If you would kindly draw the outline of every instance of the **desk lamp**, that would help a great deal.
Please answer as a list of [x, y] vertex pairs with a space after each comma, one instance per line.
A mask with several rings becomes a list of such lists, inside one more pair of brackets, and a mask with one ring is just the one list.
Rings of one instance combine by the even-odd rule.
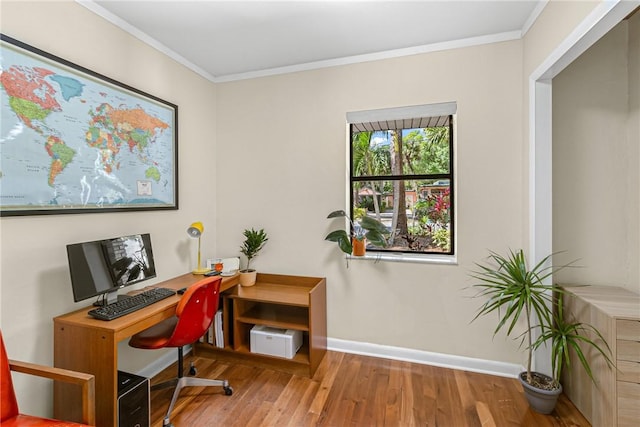
[[201, 267], [201, 236], [204, 230], [202, 222], [193, 222], [189, 227], [187, 231], [190, 237], [194, 238], [198, 237], [197, 268], [191, 272], [194, 274], [204, 274], [210, 271], [209, 269]]

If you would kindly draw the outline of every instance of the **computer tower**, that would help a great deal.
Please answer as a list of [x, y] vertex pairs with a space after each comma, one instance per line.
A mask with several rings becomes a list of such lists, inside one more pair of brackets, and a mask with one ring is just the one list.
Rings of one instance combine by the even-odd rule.
[[118, 371], [118, 387], [117, 418], [119, 427], [150, 427], [150, 386], [148, 378], [143, 377], [122, 371]]

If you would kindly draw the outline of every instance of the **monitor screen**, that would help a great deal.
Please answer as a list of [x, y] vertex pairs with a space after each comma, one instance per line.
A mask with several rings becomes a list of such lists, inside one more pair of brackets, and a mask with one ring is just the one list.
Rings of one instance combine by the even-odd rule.
[[128, 286], [157, 276], [156, 275], [149, 233], [142, 235], [134, 235], [115, 238], [101, 241], [109, 267], [109, 271], [111, 275], [113, 282], [117, 287]]
[[94, 241], [67, 245], [67, 251], [74, 301], [77, 302], [114, 290], [114, 286], [109, 271], [102, 247], [101, 241]]
[[156, 276], [150, 237], [149, 233], [88, 242], [76, 243], [67, 245], [67, 251], [74, 301], [78, 302], [96, 296], [109, 293], [117, 294], [119, 288], [143, 281]]

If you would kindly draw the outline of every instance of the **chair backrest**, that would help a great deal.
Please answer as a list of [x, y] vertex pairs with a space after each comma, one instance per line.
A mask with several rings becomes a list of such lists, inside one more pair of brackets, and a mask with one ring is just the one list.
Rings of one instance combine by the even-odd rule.
[[196, 342], [207, 330], [211, 324], [218, 308], [221, 277], [207, 277], [189, 287], [183, 295], [176, 308], [176, 314], [178, 321], [171, 337], [166, 346], [175, 347], [179, 347]]
[[8, 358], [5, 347], [1, 331], [0, 332], [0, 380], [1, 384], [0, 389], [0, 421], [4, 421], [19, 414], [19, 410], [13, 386], [10, 369]]

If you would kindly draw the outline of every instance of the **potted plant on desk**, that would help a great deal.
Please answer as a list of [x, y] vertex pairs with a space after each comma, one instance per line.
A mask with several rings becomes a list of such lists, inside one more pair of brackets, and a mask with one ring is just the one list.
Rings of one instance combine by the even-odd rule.
[[242, 254], [244, 254], [247, 259], [247, 263], [246, 268], [239, 271], [240, 275], [239, 279], [241, 286], [251, 286], [255, 284], [257, 274], [256, 270], [250, 268], [250, 261], [257, 256], [268, 240], [268, 237], [266, 233], [263, 229], [257, 231], [252, 228], [250, 229], [245, 229], [244, 232], [245, 240], [240, 249]]
[[[555, 285], [544, 283], [554, 272], [569, 265], [556, 268], [546, 265], [552, 255], [547, 256], [532, 269], [528, 268], [523, 251], [519, 250], [506, 257], [491, 252], [489, 258], [497, 265], [484, 265], [476, 264], [480, 269], [470, 275], [480, 282], [472, 286], [481, 289], [475, 297], [482, 297], [487, 299], [473, 319], [497, 311], [499, 320], [494, 335], [506, 326], [508, 337], [512, 334], [518, 322], [523, 318], [526, 323], [524, 332], [518, 336], [527, 350], [527, 369], [518, 376], [530, 405], [536, 412], [548, 414], [553, 411], [562, 389], [560, 377], [564, 365], [570, 366], [569, 350], [573, 349], [590, 378], [594, 380], [589, 363], [580, 345], [586, 345], [592, 347], [612, 366], [609, 347], [601, 334], [592, 325], [565, 320], [562, 302], [564, 290]], [[533, 371], [531, 367], [533, 351], [548, 343], [551, 345], [552, 376]], [[592, 332], [595, 338], [604, 343], [607, 352], [593, 340], [588, 337], [588, 332]], [[533, 333], [537, 329], [540, 333], [534, 342]], [[534, 315], [538, 320], [538, 324], [534, 326]]]

